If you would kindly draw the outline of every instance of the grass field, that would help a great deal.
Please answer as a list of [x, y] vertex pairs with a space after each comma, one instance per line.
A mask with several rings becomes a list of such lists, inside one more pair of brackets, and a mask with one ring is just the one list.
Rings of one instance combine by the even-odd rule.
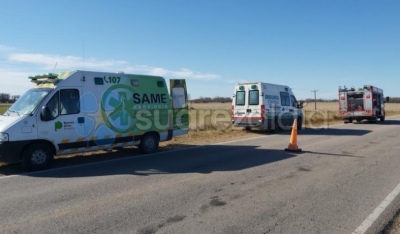
[[[193, 103], [189, 105], [191, 110], [190, 115], [191, 120], [190, 125], [190, 130], [230, 129], [230, 119], [231, 103]], [[337, 102], [319, 102], [305, 103], [303, 104], [304, 123], [306, 127], [319, 127], [342, 122], [342, 121], [338, 116], [338, 109], [339, 107]], [[400, 114], [400, 103], [385, 103], [387, 116]], [[215, 120], [215, 116], [218, 116], [218, 120]]]
[[[318, 102], [317, 101], [316, 106], [314, 102], [310, 102], [308, 103], [304, 103], [303, 108], [304, 111], [315, 111], [315, 106], [318, 111], [332, 111], [337, 112], [339, 107], [337, 102]], [[189, 105], [192, 109], [199, 109], [197, 110], [204, 109], [216, 110], [218, 109], [227, 110], [231, 110], [231, 103], [193, 103]], [[387, 112], [395, 112], [400, 113], [400, 103], [386, 103], [385, 106]]]
[[11, 105], [5, 104], [0, 104], [0, 114], [3, 114], [10, 106]]

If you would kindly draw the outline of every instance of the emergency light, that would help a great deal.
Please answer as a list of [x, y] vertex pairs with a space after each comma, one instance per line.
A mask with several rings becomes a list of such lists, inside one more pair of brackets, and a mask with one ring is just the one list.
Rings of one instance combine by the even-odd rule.
[[58, 75], [54, 73], [49, 73], [47, 74], [31, 76], [27, 77], [32, 80], [30, 81], [36, 84], [49, 83], [55, 83], [57, 80]]

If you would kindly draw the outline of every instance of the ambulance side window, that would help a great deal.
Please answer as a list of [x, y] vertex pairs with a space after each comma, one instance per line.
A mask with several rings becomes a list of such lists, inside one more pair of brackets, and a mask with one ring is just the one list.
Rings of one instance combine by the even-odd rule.
[[53, 95], [53, 96], [49, 101], [46, 106], [48, 111], [49, 117], [50, 115], [50, 120], [52, 120], [59, 116], [59, 92], [58, 92]]
[[291, 103], [293, 107], [297, 107], [297, 102], [296, 98], [292, 95], [290, 96], [291, 100]]
[[280, 94], [281, 98], [281, 105], [284, 106], [290, 106], [290, 100], [289, 93], [285, 92], [281, 92]]
[[257, 90], [252, 90], [250, 91], [249, 92], [249, 105], [258, 105], [259, 103], [259, 91]]
[[80, 109], [79, 102], [79, 91], [76, 89], [64, 89], [60, 91], [61, 109], [61, 115], [66, 115], [75, 114], [79, 113]]
[[237, 91], [236, 94], [236, 105], [243, 105], [241, 106], [245, 105], [245, 91]]

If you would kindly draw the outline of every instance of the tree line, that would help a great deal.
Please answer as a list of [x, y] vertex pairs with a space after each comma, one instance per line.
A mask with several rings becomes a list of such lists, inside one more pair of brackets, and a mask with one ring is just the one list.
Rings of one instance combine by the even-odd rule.
[[220, 97], [218, 96], [213, 98], [209, 97], [202, 97], [195, 99], [189, 100], [193, 103], [210, 103], [214, 102], [221, 103], [230, 103], [232, 102], [232, 98], [228, 97]]
[[13, 103], [21, 96], [19, 95], [12, 95], [5, 93], [0, 93], [0, 103]]

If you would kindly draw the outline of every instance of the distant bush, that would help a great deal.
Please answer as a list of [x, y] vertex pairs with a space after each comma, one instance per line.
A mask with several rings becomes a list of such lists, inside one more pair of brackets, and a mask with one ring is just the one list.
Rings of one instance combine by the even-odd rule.
[[[316, 99], [316, 102], [336, 102], [339, 100], [337, 99]], [[309, 99], [301, 100], [299, 101], [308, 102], [315, 102], [315, 99], [307, 98]]]
[[400, 97], [392, 97], [394, 98], [390, 98], [389, 103], [400, 103]]
[[15, 95], [11, 96], [10, 94], [4, 93], [0, 93], [0, 103], [13, 103], [20, 97], [19, 95]]
[[201, 98], [191, 100], [192, 103], [210, 103], [214, 102], [219, 103], [230, 103], [232, 102], [232, 98], [228, 97], [218, 97], [218, 96], [213, 98], [207, 97], [199, 97]]
[[[212, 102], [221, 103], [230, 103], [232, 102], [232, 98], [228, 97], [218, 97], [218, 96], [213, 98], [209, 97], [201, 97], [197, 99], [195, 99], [189, 100], [193, 103], [214, 103]], [[316, 99], [317, 102], [338, 102], [338, 99]], [[391, 97], [389, 101], [389, 103], [400, 103], [400, 97]], [[311, 98], [306, 98], [308, 99], [300, 100], [298, 100], [308, 103], [314, 103], [315, 101], [315, 100]]]

